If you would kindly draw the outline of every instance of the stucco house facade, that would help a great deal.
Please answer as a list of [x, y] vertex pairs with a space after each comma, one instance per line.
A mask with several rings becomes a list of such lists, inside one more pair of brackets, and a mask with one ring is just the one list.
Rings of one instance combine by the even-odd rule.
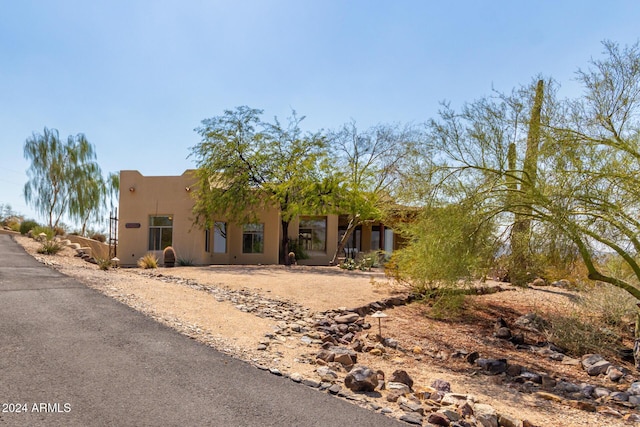
[[[117, 255], [122, 266], [135, 266], [138, 259], [148, 253], [154, 253], [162, 262], [162, 250], [170, 245], [175, 249], [177, 258], [198, 265], [225, 264], [278, 264], [282, 232], [279, 212], [274, 208], [256, 212], [257, 220], [251, 224], [237, 224], [222, 216], [212, 218], [214, 226], [206, 230], [194, 225], [192, 210], [194, 203], [191, 191], [196, 180], [193, 171], [188, 170], [179, 176], [144, 176], [139, 171], [126, 170], [120, 172], [120, 187]], [[316, 215], [312, 216], [302, 216], [291, 222], [289, 229], [289, 237], [298, 241], [308, 255], [308, 259], [298, 260], [298, 264], [309, 265], [328, 265], [336, 249], [339, 237], [346, 230], [347, 218], [339, 215]], [[381, 249], [390, 252], [397, 248], [398, 240], [393, 231], [380, 223], [358, 228], [353, 234], [344, 252], [354, 258], [358, 253]]]

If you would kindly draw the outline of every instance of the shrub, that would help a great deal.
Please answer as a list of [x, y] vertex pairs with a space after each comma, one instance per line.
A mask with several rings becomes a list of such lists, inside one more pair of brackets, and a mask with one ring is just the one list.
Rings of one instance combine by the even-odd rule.
[[177, 265], [180, 266], [194, 266], [194, 263], [192, 259], [188, 258], [178, 258], [177, 261]]
[[157, 257], [153, 254], [151, 253], [147, 253], [147, 254], [139, 259], [137, 263], [138, 267], [145, 269], [150, 269], [157, 268], [158, 266], [158, 261]]
[[36, 227], [40, 226], [39, 225], [36, 221], [32, 220], [24, 220], [20, 225], [20, 226], [19, 230], [22, 235], [26, 235], [30, 231]]
[[558, 346], [567, 350], [575, 356], [579, 356], [589, 353], [614, 354], [616, 347], [620, 347], [620, 343], [626, 334], [631, 339], [631, 332], [627, 326], [633, 322], [637, 309], [634, 304], [634, 300], [629, 298], [624, 290], [605, 283], [599, 283], [588, 288], [582, 292], [576, 302], [575, 307], [569, 312], [547, 314], [548, 325], [545, 329], [546, 338]]
[[106, 271], [107, 270], [112, 266], [111, 260], [108, 258], [95, 258], [96, 262], [100, 270]]
[[60, 243], [54, 240], [47, 240], [43, 242], [41, 247], [36, 251], [41, 254], [54, 255], [61, 251], [63, 247]]
[[294, 253], [295, 255], [295, 259], [298, 260], [302, 260], [307, 259], [310, 257], [309, 256], [300, 243], [298, 239], [290, 239], [289, 242], [289, 251]]
[[44, 227], [39, 225], [31, 229], [32, 233], [32, 236], [34, 239], [38, 237], [43, 232], [46, 236], [46, 240], [52, 240], [55, 236], [54, 230], [48, 227]]
[[105, 243], [106, 241], [107, 240], [105, 235], [101, 233], [95, 233], [90, 236], [90, 239], [95, 240], [100, 242]]

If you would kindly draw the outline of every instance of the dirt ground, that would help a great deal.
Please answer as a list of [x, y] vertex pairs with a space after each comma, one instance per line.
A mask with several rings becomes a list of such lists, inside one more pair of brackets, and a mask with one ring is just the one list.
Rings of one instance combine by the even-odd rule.
[[[293, 336], [265, 350], [257, 350], [266, 335], [278, 327], [279, 321], [240, 311], [232, 301], [221, 300], [197, 287], [193, 283], [229, 290], [247, 290], [268, 298], [296, 303], [315, 312], [360, 306], [398, 293], [403, 290], [387, 279], [382, 272], [349, 272], [334, 267], [222, 266], [159, 268], [154, 270], [128, 269], [112, 269], [105, 271], [74, 256], [74, 252], [67, 248], [54, 257], [37, 254], [38, 243], [24, 236], [15, 236], [16, 241], [40, 261], [170, 326], [195, 339], [254, 364], [276, 368], [286, 374], [298, 373], [304, 378], [318, 380], [312, 355], [318, 350], [318, 346], [304, 343], [299, 336]], [[571, 304], [572, 292], [552, 288], [519, 289], [473, 297], [464, 321], [434, 321], [425, 316], [426, 305], [416, 303], [387, 310], [382, 325], [383, 336], [394, 338], [406, 349], [420, 348], [418, 352], [389, 350], [381, 356], [358, 354], [358, 363], [389, 374], [397, 369], [405, 369], [419, 386], [429, 386], [436, 378], [450, 382], [452, 391], [474, 395], [477, 401], [492, 405], [498, 412], [529, 421], [538, 426], [619, 426], [630, 425], [617, 418], [605, 414], [586, 412], [515, 390], [512, 386], [502, 383], [501, 377], [492, 377], [481, 374], [463, 359], [454, 357], [458, 350], [478, 351], [483, 358], [500, 357], [573, 382], [594, 382], [581, 368], [556, 362], [529, 352], [515, 350], [511, 344], [493, 337], [493, 325], [499, 315], [510, 321], [523, 314], [543, 308]], [[367, 321], [377, 330], [378, 321], [367, 317]], [[394, 406], [379, 398], [381, 406]]]

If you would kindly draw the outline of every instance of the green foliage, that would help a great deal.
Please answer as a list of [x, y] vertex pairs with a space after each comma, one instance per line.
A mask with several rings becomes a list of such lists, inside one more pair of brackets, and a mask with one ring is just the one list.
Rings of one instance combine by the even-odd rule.
[[158, 261], [157, 257], [153, 254], [151, 253], [147, 253], [142, 257], [138, 260], [137, 264], [139, 268], [146, 269], [154, 269], [158, 267]]
[[210, 228], [212, 219], [217, 215], [226, 217], [237, 223], [256, 223], [256, 212], [265, 207], [274, 207], [280, 211], [283, 232], [281, 256], [288, 254], [288, 223], [299, 215], [307, 213], [318, 213], [325, 208], [324, 197], [332, 191], [330, 174], [326, 173], [327, 155], [325, 138], [319, 134], [303, 134], [299, 126], [303, 118], [298, 118], [294, 111], [287, 125], [283, 127], [276, 118], [273, 123], [262, 122], [262, 111], [243, 106], [232, 110], [226, 110], [223, 115], [204, 120], [197, 130], [203, 140], [192, 149], [191, 155], [196, 159], [198, 184], [193, 192], [195, 203], [193, 211], [196, 223]]
[[94, 233], [90, 235], [90, 239], [95, 240], [100, 242], [105, 243], [107, 239], [105, 234], [101, 233]]
[[464, 279], [471, 279], [482, 276], [487, 270], [495, 252], [492, 224], [473, 212], [468, 205], [458, 204], [424, 209], [415, 221], [399, 226], [398, 230], [407, 240], [406, 246], [393, 254], [392, 258], [395, 277], [398, 281], [410, 283], [420, 292], [438, 287], [445, 283], [455, 284]]
[[46, 240], [53, 240], [55, 236], [55, 232], [52, 228], [40, 226], [36, 226], [31, 230], [32, 232], [32, 237], [37, 239], [39, 235], [43, 233], [46, 235]]
[[298, 239], [290, 239], [289, 242], [289, 251], [294, 253], [295, 255], [296, 260], [301, 260], [308, 259], [309, 257], [308, 253], [306, 252], [300, 243]]
[[177, 265], [180, 266], [193, 266], [195, 265], [192, 259], [190, 258], [186, 258], [178, 257], [177, 261]]
[[357, 127], [354, 121], [331, 133], [328, 137], [332, 153], [335, 157], [334, 176], [341, 181], [339, 187], [333, 194], [333, 203], [337, 212], [348, 215], [347, 228], [336, 248], [331, 264], [335, 264], [339, 255], [343, 253], [346, 242], [357, 227], [365, 223], [382, 219], [385, 211], [394, 204], [395, 198], [401, 195], [397, 190], [407, 162], [414, 152], [420, 134], [410, 126], [404, 127], [393, 125], [380, 125], [361, 131]]
[[427, 316], [437, 320], [448, 320], [458, 318], [463, 314], [466, 296], [458, 287], [450, 286], [444, 286], [439, 288], [433, 289], [423, 296], [423, 302], [431, 306]]
[[99, 268], [99, 269], [104, 271], [108, 270], [112, 267], [112, 263], [110, 259], [108, 258], [95, 258], [96, 262]]
[[37, 252], [41, 254], [54, 255], [61, 251], [63, 248], [62, 244], [60, 242], [53, 240], [45, 240], [40, 248], [38, 248]]
[[27, 234], [33, 229], [37, 227], [39, 227], [39, 225], [36, 221], [32, 220], [24, 220], [20, 225], [20, 226], [19, 230], [22, 235], [26, 235]]
[[367, 253], [360, 256], [356, 259], [348, 258], [343, 262], [339, 264], [339, 267], [343, 269], [350, 270], [371, 271], [372, 268], [381, 266], [381, 260], [383, 260], [383, 251], [371, 251]]
[[597, 353], [605, 355], [615, 355], [616, 349], [622, 347], [622, 341], [624, 337], [631, 338], [631, 331], [628, 325], [633, 324], [637, 311], [634, 300], [624, 290], [606, 283], [602, 283], [588, 286], [580, 293], [575, 305], [568, 310], [558, 310], [541, 314], [545, 319], [545, 332], [547, 339], [577, 357], [590, 353]]

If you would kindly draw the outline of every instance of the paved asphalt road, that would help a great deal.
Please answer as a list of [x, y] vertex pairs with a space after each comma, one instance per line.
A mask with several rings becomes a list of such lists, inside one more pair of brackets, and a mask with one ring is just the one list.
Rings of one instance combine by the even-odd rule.
[[255, 368], [198, 343], [81, 284], [77, 281], [38, 263], [6, 235], [0, 236], [0, 425], [21, 426], [269, 426], [397, 426], [406, 424], [356, 406], [342, 400]]

